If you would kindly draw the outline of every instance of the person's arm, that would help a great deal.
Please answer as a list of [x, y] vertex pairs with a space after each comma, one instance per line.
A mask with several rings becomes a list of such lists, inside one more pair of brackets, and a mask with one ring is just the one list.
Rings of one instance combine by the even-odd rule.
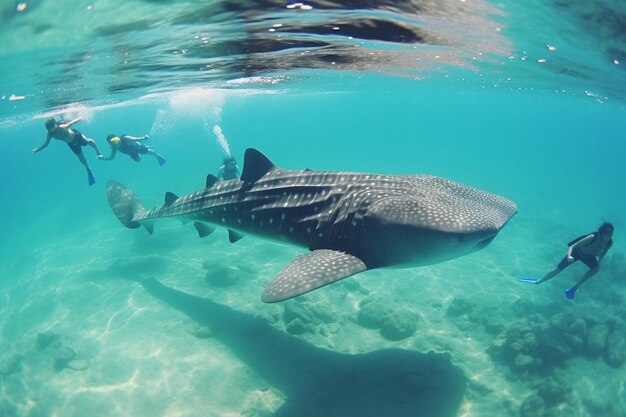
[[117, 152], [117, 149], [113, 148], [112, 147], [110, 156], [108, 158], [100, 157], [102, 158], [98, 158], [103, 161], [108, 161], [113, 160]]
[[42, 145], [36, 148], [32, 149], [32, 154], [36, 153], [40, 151], [48, 146], [52, 138], [52, 135], [48, 133], [45, 141]]
[[145, 135], [140, 137], [136, 137], [127, 135], [124, 135], [125, 138], [131, 140], [138, 141], [145, 140], [149, 139], [149, 135]]
[[595, 235], [591, 234], [583, 238], [569, 247], [568, 246], [567, 258], [570, 263], [574, 261], [572, 254], [575, 249], [581, 246], [585, 246], [591, 243], [594, 239], [594, 236]]
[[68, 122], [63, 123], [58, 125], [59, 128], [68, 128], [74, 124], [82, 120], [83, 119], [79, 117]]
[[598, 262], [602, 261], [602, 260], [606, 254], [613, 244], [613, 240], [611, 240], [607, 245], [605, 248], [599, 256]]

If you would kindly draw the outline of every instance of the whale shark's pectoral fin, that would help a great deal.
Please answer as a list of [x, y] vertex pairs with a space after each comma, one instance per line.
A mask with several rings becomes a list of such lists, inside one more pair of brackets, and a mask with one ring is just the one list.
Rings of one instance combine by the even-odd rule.
[[141, 224], [148, 232], [151, 236], [154, 232], [154, 225], [152, 221], [143, 221]]
[[245, 234], [229, 229], [228, 230], [229, 239], [230, 243], [234, 243], [245, 237]]
[[216, 227], [214, 226], [199, 222], [194, 222], [194, 226], [196, 229], [200, 238], [204, 238], [212, 233], [216, 230]]
[[268, 303], [279, 302], [311, 291], [363, 271], [367, 270], [366, 264], [357, 257], [340, 251], [324, 249], [318, 249], [307, 254], [298, 256], [275, 277], [266, 288], [262, 296], [262, 301]]

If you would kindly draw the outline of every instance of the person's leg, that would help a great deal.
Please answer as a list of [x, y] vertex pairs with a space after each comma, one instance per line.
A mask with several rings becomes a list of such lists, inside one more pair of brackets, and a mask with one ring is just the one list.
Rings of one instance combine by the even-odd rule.
[[155, 157], [160, 165], [162, 166], [166, 161], [166, 159], [161, 155], [152, 149], [148, 149], [146, 153]]
[[78, 143], [76, 138], [72, 143], [68, 143], [68, 146], [70, 149], [77, 157], [83, 166], [86, 168], [88, 176], [88, 181], [89, 185], [93, 185], [95, 183], [95, 179], [90, 168], [86, 159], [82, 151], [82, 147], [79, 142]]
[[102, 154], [99, 150], [95, 141], [92, 139], [83, 135], [84, 140], [86, 144], [87, 145], [91, 147], [97, 152], [97, 156], [102, 156]]
[[578, 288], [586, 281], [596, 274], [599, 270], [599, 265], [597, 260], [595, 257], [584, 256], [579, 259], [589, 267], [589, 269], [579, 280], [575, 285], [565, 290], [565, 294], [568, 299], [573, 299]]
[[543, 277], [536, 282], [536, 284], [539, 284], [543, 282], [547, 281], [551, 279], [558, 274], [570, 264], [566, 255], [558, 264], [555, 269], [549, 272]]
[[84, 155], [81, 150], [81, 152], [77, 153], [76, 154], [78, 158], [82, 165], [86, 168], [88, 176], [88, 184], [91, 185], [95, 184], [95, 179], [92, 172]]
[[87, 161], [83, 153], [81, 152], [76, 154], [78, 158], [81, 163], [87, 170], [91, 170], [90, 166], [89, 166]]
[[575, 287], [579, 287], [593, 276], [599, 271], [599, 266], [590, 269], [583, 275], [575, 285]]
[[548, 273], [543, 277], [536, 282], [536, 284], [539, 284], [543, 282], [547, 281], [551, 279], [561, 272], [564, 269], [559, 266], [556, 267], [556, 268]]

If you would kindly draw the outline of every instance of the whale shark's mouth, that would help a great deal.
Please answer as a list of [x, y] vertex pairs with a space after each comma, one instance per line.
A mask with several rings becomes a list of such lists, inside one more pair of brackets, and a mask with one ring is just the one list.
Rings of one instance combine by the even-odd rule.
[[496, 236], [496, 234], [493, 235], [488, 237], [478, 242], [477, 245], [479, 248], [483, 248], [490, 244], [495, 238]]

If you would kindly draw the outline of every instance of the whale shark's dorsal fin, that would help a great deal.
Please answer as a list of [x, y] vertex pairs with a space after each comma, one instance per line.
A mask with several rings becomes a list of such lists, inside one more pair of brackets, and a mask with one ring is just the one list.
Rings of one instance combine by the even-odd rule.
[[218, 180], [218, 179], [215, 175], [209, 174], [208, 174], [206, 178], [205, 188], [209, 189], [213, 187], [213, 186]]
[[245, 153], [244, 158], [244, 166], [240, 181], [249, 182], [256, 182], [262, 177], [270, 171], [275, 168], [275, 165], [264, 155], [259, 151], [253, 148], [248, 148]]
[[165, 206], [169, 206], [175, 201], [179, 198], [177, 195], [171, 192], [166, 192], [165, 197]]

